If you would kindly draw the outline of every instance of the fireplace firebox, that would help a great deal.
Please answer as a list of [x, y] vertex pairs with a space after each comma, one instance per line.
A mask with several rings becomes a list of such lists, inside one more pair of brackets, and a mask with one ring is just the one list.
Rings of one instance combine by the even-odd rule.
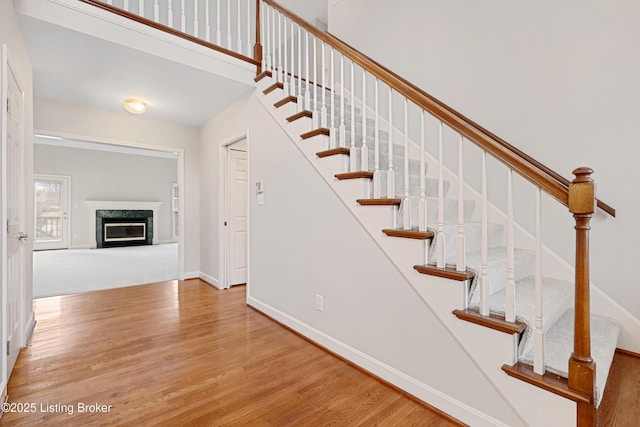
[[153, 210], [96, 210], [96, 240], [98, 248], [117, 247], [139, 245], [151, 245], [153, 238]]

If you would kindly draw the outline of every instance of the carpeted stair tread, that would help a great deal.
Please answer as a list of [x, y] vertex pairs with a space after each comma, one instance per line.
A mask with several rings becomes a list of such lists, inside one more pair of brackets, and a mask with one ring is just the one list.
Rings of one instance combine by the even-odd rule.
[[[599, 405], [604, 389], [615, 351], [620, 330], [620, 326], [615, 320], [592, 313], [590, 318], [591, 332], [591, 355], [596, 364], [596, 406]], [[568, 378], [568, 361], [573, 351], [574, 323], [575, 313], [573, 309], [567, 309], [557, 322], [551, 327], [544, 337], [545, 359], [546, 370], [564, 378]], [[533, 351], [529, 351], [519, 359], [523, 363], [533, 365]]]
[[[573, 284], [563, 280], [552, 278], [543, 278], [543, 333], [547, 332], [569, 308], [573, 307], [574, 303], [573, 292]], [[535, 322], [535, 280], [532, 275], [524, 279], [516, 281], [515, 291], [516, 295], [515, 311], [516, 319], [525, 322], [528, 326], [520, 342], [519, 349], [519, 355], [527, 354], [533, 347], [532, 333]], [[504, 289], [492, 295], [490, 299], [490, 312], [503, 315], [505, 311], [505, 291]], [[478, 281], [475, 281], [471, 292], [471, 301], [478, 300], [473, 294], [479, 292]], [[470, 304], [469, 308], [478, 308], [478, 304]]]

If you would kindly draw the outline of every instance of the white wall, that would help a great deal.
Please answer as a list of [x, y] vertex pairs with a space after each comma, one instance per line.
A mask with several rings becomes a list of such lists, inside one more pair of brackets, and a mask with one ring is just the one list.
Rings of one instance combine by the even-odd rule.
[[[472, 361], [376, 245], [372, 239], [258, 102], [253, 94], [240, 100], [203, 126], [201, 133], [201, 269], [206, 274], [217, 277], [218, 243], [218, 201], [215, 196], [218, 188], [218, 163], [221, 144], [248, 131], [250, 215], [250, 242], [248, 296], [250, 300], [277, 311], [287, 318], [289, 326], [306, 333], [313, 328], [344, 347], [354, 348], [368, 358], [387, 365], [419, 383], [426, 384], [437, 392], [484, 412], [513, 426], [522, 423]], [[257, 179], [263, 180], [265, 187], [265, 206], [257, 206], [253, 189]], [[324, 295], [324, 312], [315, 311], [315, 294]]]
[[[591, 242], [592, 281], [633, 314], [640, 318], [640, 299], [634, 283], [638, 233], [634, 217], [640, 206], [633, 189], [640, 176], [635, 160], [639, 154], [640, 128], [635, 124], [640, 113], [640, 27], [637, 23], [640, 12], [640, 3], [627, 0], [604, 2], [594, 0], [559, 2], [549, 0], [533, 3], [502, 1], [480, 2], [398, 1], [391, 3], [381, 0], [343, 0], [329, 3], [329, 31], [568, 178], [575, 167], [586, 165], [593, 168], [598, 186], [598, 196], [618, 210], [616, 219], [599, 213], [592, 223]], [[549, 226], [545, 231], [552, 247], [572, 263], [573, 239], [565, 237], [571, 226], [570, 218], [560, 218], [561, 231]], [[565, 208], [549, 207], [548, 214], [569, 216]]]
[[[33, 154], [33, 144], [31, 138], [33, 131], [33, 86], [32, 69], [27, 50], [19, 26], [12, 1], [2, 0], [0, 4], [0, 44], [7, 44], [10, 55], [23, 83], [25, 92], [25, 118], [24, 139], [25, 171], [25, 181], [30, 180], [32, 173], [32, 164], [29, 160]], [[27, 328], [33, 320], [32, 291], [32, 241], [28, 238], [25, 249], [25, 286], [24, 300], [25, 306], [23, 323]], [[25, 195], [26, 201], [26, 212], [33, 212], [33, 193], [31, 186], [27, 186]], [[33, 219], [31, 215], [26, 215], [25, 229], [29, 230], [33, 229]]]
[[90, 228], [88, 218], [90, 209], [84, 202], [88, 200], [149, 201], [157, 201], [162, 202], [158, 210], [157, 222], [159, 236], [153, 236], [161, 242], [173, 241], [171, 230], [171, 184], [177, 180], [177, 161], [172, 159], [146, 156], [39, 144], [34, 145], [34, 173], [71, 176], [70, 205], [71, 247], [88, 247], [95, 236], [95, 228]]
[[169, 148], [184, 149], [185, 163], [185, 187], [183, 193], [185, 204], [184, 214], [185, 226], [184, 234], [185, 240], [184, 256], [185, 260], [185, 274], [189, 277], [199, 272], [199, 215], [199, 161], [198, 132], [197, 128], [149, 119], [143, 117], [41, 99], [36, 99], [34, 107], [34, 126], [37, 132], [63, 136], [76, 139], [99, 142], [130, 143], [149, 148]]

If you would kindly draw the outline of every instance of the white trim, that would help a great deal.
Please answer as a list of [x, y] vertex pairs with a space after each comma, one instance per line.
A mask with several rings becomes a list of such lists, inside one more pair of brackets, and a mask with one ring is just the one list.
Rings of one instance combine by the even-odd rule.
[[219, 290], [221, 290], [220, 281], [212, 276], [209, 275], [203, 272], [199, 272], [199, 278], [215, 288]]
[[509, 427], [505, 423], [469, 406], [446, 394], [425, 384], [357, 349], [350, 346], [275, 308], [252, 297], [247, 296], [247, 304], [331, 351], [348, 360], [367, 371], [396, 386], [425, 402], [441, 410], [464, 423], [475, 426], [494, 426]]
[[[250, 187], [250, 169], [249, 159], [250, 155], [249, 146], [249, 130], [247, 129], [242, 134], [231, 137], [224, 140], [219, 144], [218, 163], [218, 211], [219, 225], [218, 232], [220, 237], [219, 242], [219, 251], [218, 262], [220, 279], [219, 283], [221, 289], [226, 289], [230, 287], [228, 284], [228, 266], [227, 259], [228, 237], [227, 228], [224, 224], [227, 214], [227, 193], [226, 189], [227, 169], [228, 147], [237, 142], [246, 139], [247, 143], [248, 170], [247, 185]], [[247, 284], [248, 282], [249, 269], [250, 237], [249, 231], [250, 217], [250, 189], [248, 187], [247, 196], [249, 199], [247, 202]]]
[[158, 158], [177, 159], [177, 154], [173, 151], [162, 151], [142, 149], [125, 146], [120, 146], [108, 144], [64, 139], [57, 137], [52, 138], [45, 134], [41, 135], [34, 135], [34, 144], [41, 145], [67, 148], [71, 148], [88, 150], [135, 155]]
[[178, 280], [185, 280], [185, 274], [184, 270], [185, 266], [185, 222], [184, 218], [185, 206], [185, 202], [184, 198], [186, 181], [185, 176], [185, 149], [181, 148], [161, 146], [157, 146], [124, 140], [120, 140], [54, 131], [47, 131], [39, 129], [34, 129], [34, 134], [44, 134], [69, 139], [79, 140], [144, 149], [177, 153], [177, 182], [180, 189], [179, 196], [179, 208], [180, 214], [178, 219], [179, 223], [179, 230], [183, 230], [178, 237]]
[[182, 280], [199, 279], [200, 277], [200, 272], [186, 272], [185, 274], [184, 272], [183, 278], [178, 280]]

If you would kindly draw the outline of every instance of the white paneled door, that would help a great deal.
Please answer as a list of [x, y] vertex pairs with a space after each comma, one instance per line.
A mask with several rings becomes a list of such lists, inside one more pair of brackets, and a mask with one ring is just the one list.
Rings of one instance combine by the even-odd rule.
[[69, 235], [68, 231], [69, 217], [69, 196], [70, 178], [65, 176], [34, 175], [35, 215], [34, 250], [57, 249], [69, 249]]
[[227, 212], [228, 250], [227, 254], [228, 270], [228, 286], [247, 283], [247, 179], [248, 167], [246, 145], [246, 139], [228, 146], [227, 166]]
[[3, 293], [3, 336], [5, 340], [7, 360], [4, 369], [4, 380], [7, 380], [13, 368], [22, 345], [23, 303], [23, 291], [25, 287], [25, 251], [24, 244], [28, 236], [25, 232], [25, 202], [23, 141], [24, 117], [24, 92], [14, 71], [10, 64], [6, 47], [3, 47], [2, 76], [2, 174], [2, 193], [3, 247], [4, 251], [2, 283]]

